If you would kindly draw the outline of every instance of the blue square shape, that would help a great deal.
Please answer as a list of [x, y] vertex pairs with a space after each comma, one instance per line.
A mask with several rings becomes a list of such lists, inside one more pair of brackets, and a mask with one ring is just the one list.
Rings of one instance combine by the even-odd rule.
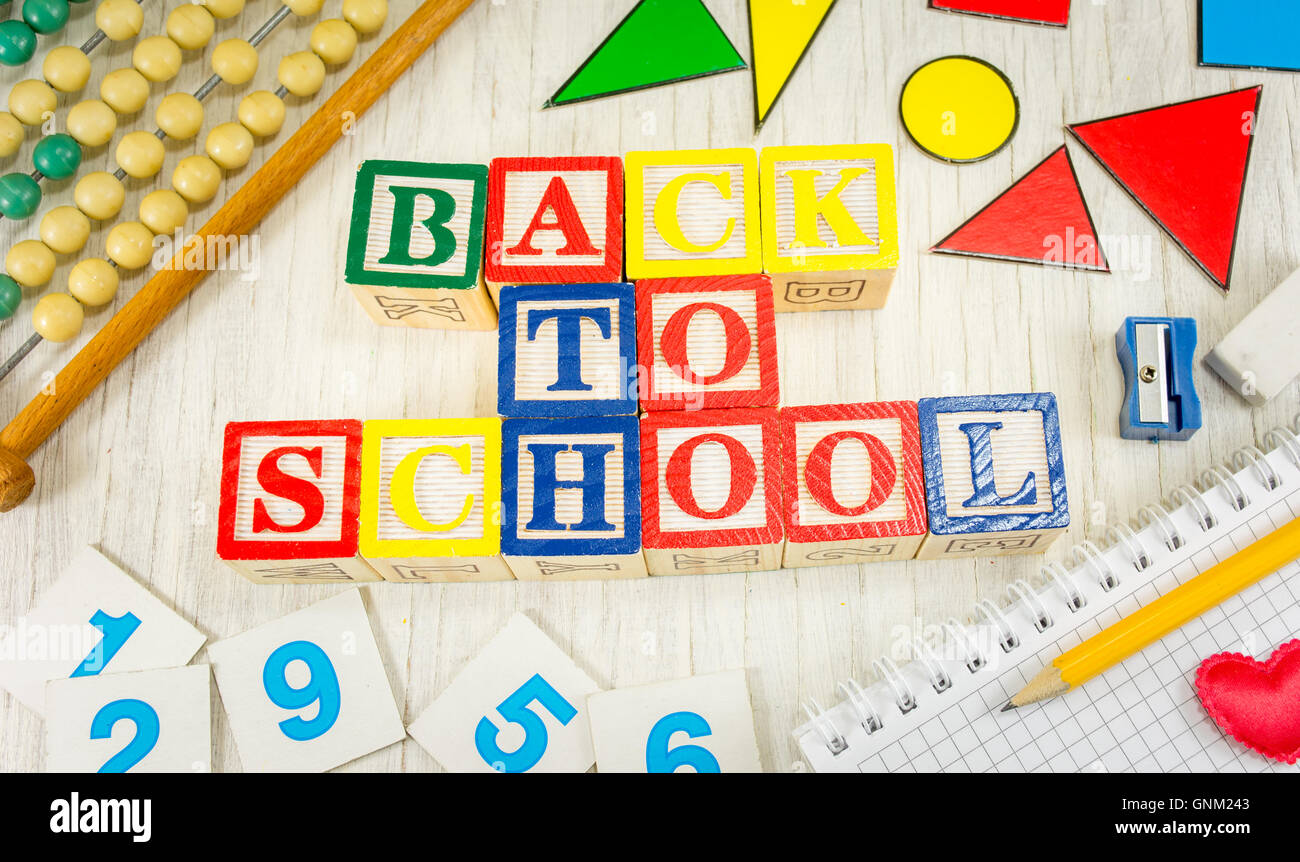
[[1295, 71], [1300, 70], [1300, 4], [1293, 0], [1200, 0], [1198, 33], [1200, 65]]
[[501, 289], [499, 304], [498, 412], [505, 417], [548, 417], [630, 415], [637, 413], [635, 288], [629, 283], [564, 285], [507, 285]]
[[[635, 415], [573, 418], [508, 418], [503, 421], [502, 476], [503, 521], [501, 535], [502, 554], [510, 556], [572, 556], [637, 554], [642, 548], [641, 516], [639, 423]], [[576, 457], [581, 459], [583, 481], [590, 478], [587, 465], [599, 457], [605, 470], [603, 506], [582, 505], [582, 520], [577, 525], [559, 522], [554, 511], [551, 518], [561, 525], [559, 530], [535, 523], [539, 516], [535, 503], [539, 498], [555, 509], [555, 492], [536, 492], [542, 457], [549, 457], [553, 479], [560, 471], [556, 469], [560, 454], [566, 454], [571, 467]], [[621, 526], [606, 521], [614, 530], [600, 529], [593, 523], [608, 516], [610, 495], [622, 493], [623, 517]], [[530, 453], [533, 475], [524, 477], [534, 489], [532, 500], [520, 500], [521, 446]], [[621, 475], [611, 475], [609, 460], [611, 452], [600, 454], [599, 447], [607, 445], [621, 446], [622, 466]], [[526, 516], [530, 521], [524, 531], [539, 533], [538, 537], [520, 536], [520, 522]], [[565, 487], [574, 488], [579, 480], [564, 478]], [[610, 486], [621, 479], [621, 485]]]
[[[1056, 397], [1050, 393], [1016, 394], [925, 398], [917, 402], [930, 529], [932, 534], [949, 535], [1063, 528], [1070, 522]], [[1047, 467], [1045, 479], [1031, 466], [1018, 492], [998, 489], [992, 481], [1002, 437], [995, 441], [994, 434], [1015, 435], [1014, 440], [1024, 447], [1042, 447], [1040, 461]], [[940, 445], [942, 434], [952, 434], [959, 430], [965, 435], [967, 459], [955, 464], [944, 464]], [[949, 512], [949, 496], [960, 488], [963, 499], [957, 505], [973, 509], [971, 515], [955, 515]], [[1003, 416], [969, 417], [970, 423], [962, 423], [960, 414], [1007, 414]], [[1028, 414], [1041, 415], [1041, 432], [1036, 430], [1038, 425]], [[1044, 496], [1048, 498], [1050, 509], [1044, 510]], [[945, 466], [950, 474], [945, 482]]]

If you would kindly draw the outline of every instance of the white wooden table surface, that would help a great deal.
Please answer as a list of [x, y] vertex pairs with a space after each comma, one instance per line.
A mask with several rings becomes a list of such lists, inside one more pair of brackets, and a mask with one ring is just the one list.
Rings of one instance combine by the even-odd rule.
[[[634, 0], [479, 0], [275, 210], [258, 233], [261, 271], [214, 273], [109, 379], [33, 457], [38, 488], [26, 504], [0, 518], [0, 616], [7, 623], [26, 611], [83, 545], [93, 542], [215, 641], [336, 593], [332, 586], [254, 586], [214, 559], [222, 426], [234, 419], [445, 417], [494, 414], [496, 335], [377, 328], [352, 299], [342, 278], [354, 167], [365, 158], [484, 162], [499, 154], [622, 154], [628, 150], [885, 141], [897, 149], [902, 257], [892, 299], [883, 311], [781, 315], [777, 323], [784, 404], [910, 399], [939, 394], [1053, 391], [1059, 396], [1073, 526], [1045, 559], [1064, 559], [1072, 541], [1102, 538], [1106, 522], [1123, 518], [1289, 417], [1296, 407], [1296, 389], [1253, 411], [1197, 363], [1206, 426], [1191, 442], [1154, 445], [1119, 440], [1116, 419], [1123, 388], [1112, 336], [1127, 314], [1191, 315], [1200, 323], [1200, 356], [1300, 261], [1299, 133], [1300, 79], [1291, 74], [1201, 69], [1195, 65], [1195, 0], [1076, 0], [1067, 31], [932, 12], [923, 0], [840, 0], [760, 136], [753, 137], [751, 79], [745, 71], [545, 112], [538, 108], [629, 9]], [[799, 758], [790, 736], [806, 697], [832, 701], [835, 681], [851, 675], [865, 682], [875, 655], [907, 658], [911, 636], [1038, 571], [1044, 557], [1013, 557], [607, 582], [366, 586], [363, 592], [400, 709], [409, 724], [516, 610], [527, 613], [605, 687], [624, 686], [737, 667], [747, 667], [764, 768], [789, 771]], [[1257, 83], [1265, 84], [1229, 297], [1224, 298], [1078, 146], [1070, 148], [1114, 273], [1093, 275], [929, 255], [927, 249], [1064, 141], [1062, 125]], [[932, 161], [907, 141], [897, 117], [900, 85], [918, 64], [951, 52], [976, 55], [1002, 68], [1017, 88], [1023, 116], [1011, 146], [982, 164], [957, 167]], [[0, 387], [0, 421], [7, 421], [145, 279], [137, 273], [73, 344], [43, 345]], [[0, 701], [0, 769], [38, 770], [43, 758], [42, 724], [6, 694]], [[278, 58], [305, 47], [311, 22], [289, 21], [265, 44], [255, 86], [273, 89]], [[434, 770], [437, 764], [410, 739], [345, 766], [357, 770]], [[749, 56], [747, 20], [742, 0], [705, 0], [731, 40]], [[150, 128], [158, 99], [206, 78], [207, 61], [189, 53], [180, 79], [156, 93], [129, 128]], [[213, 700], [214, 769], [237, 770], [240, 762], [218, 700]], [[252, 0], [243, 15], [219, 24], [218, 37], [250, 34], [275, 8], [274, 0]], [[29, 336], [33, 290], [15, 318], [0, 326], [0, 353], [7, 354]], [[130, 62], [130, 45], [102, 46], [93, 56], [94, 80]], [[206, 128], [232, 118], [239, 94], [223, 84], [209, 101]], [[79, 44], [93, 29], [93, 2], [75, 6], [65, 41]], [[2, 247], [37, 234], [35, 220], [0, 223]], [[172, 0], [145, 0], [147, 34], [160, 33]], [[250, 166], [228, 178], [218, 204], [274, 149], [263, 143]], [[71, 202], [72, 181], [46, 182], [46, 205]], [[0, 89], [40, 72], [35, 62], [0, 73]], [[169, 143], [164, 176], [198, 145]], [[393, 0], [386, 36], [417, 0]], [[111, 146], [90, 153], [88, 164], [113, 170]], [[125, 213], [154, 185], [132, 180]], [[2, 170], [28, 170], [31, 141]], [[62, 261], [52, 284], [63, 290], [71, 259]], [[305, 118], [309, 103], [292, 109], [286, 130]], [[101, 254], [106, 228], [99, 228], [87, 248]], [[340, 0], [327, 0], [323, 15], [338, 16]], [[345, 79], [347, 69], [329, 75], [328, 91]], [[38, 56], [61, 40], [43, 36]]]

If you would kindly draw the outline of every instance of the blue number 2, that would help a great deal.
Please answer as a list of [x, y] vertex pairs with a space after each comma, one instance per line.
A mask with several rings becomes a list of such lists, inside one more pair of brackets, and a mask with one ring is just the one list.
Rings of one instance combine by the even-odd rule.
[[[317, 738], [330, 730], [338, 718], [341, 706], [341, 694], [337, 673], [329, 657], [317, 644], [307, 641], [295, 641], [284, 644], [272, 652], [264, 666], [263, 683], [269, 699], [277, 706], [287, 710], [302, 710], [314, 703], [320, 703], [315, 718], [309, 719], [293, 716], [278, 723], [285, 736], [296, 741], [305, 741]], [[286, 678], [287, 666], [294, 661], [302, 661], [308, 666], [311, 678], [300, 688], [291, 687]]]
[[697, 713], [683, 711], [669, 714], [660, 719], [650, 731], [646, 746], [646, 768], [649, 773], [671, 773], [683, 766], [690, 766], [698, 773], [721, 773], [720, 766], [715, 756], [702, 746], [685, 744], [670, 749], [669, 744], [673, 735], [678, 732], [685, 732], [688, 738], [694, 739], [712, 735], [711, 727], [705, 719]]
[[496, 743], [500, 730], [488, 717], [481, 718], [475, 730], [475, 744], [480, 755], [486, 763], [501, 771], [514, 773], [525, 772], [537, 764], [545, 754], [548, 742], [548, 733], [544, 720], [529, 706], [534, 701], [558, 720], [561, 725], [567, 725], [577, 714], [577, 710], [542, 677], [536, 673], [497, 707], [502, 718], [525, 729], [525, 739], [514, 752], [506, 752]]
[[137, 699], [122, 699], [108, 703], [97, 712], [91, 722], [90, 739], [94, 740], [111, 738], [113, 728], [118, 721], [127, 720], [135, 723], [136, 733], [129, 743], [100, 767], [98, 773], [122, 773], [128, 771], [152, 751], [160, 737], [160, 722], [157, 713], [149, 704]]
[[90, 619], [90, 624], [101, 631], [101, 640], [88, 654], [70, 676], [74, 678], [99, 674], [125, 643], [138, 628], [141, 622], [139, 618], [129, 611], [115, 618], [99, 608]]

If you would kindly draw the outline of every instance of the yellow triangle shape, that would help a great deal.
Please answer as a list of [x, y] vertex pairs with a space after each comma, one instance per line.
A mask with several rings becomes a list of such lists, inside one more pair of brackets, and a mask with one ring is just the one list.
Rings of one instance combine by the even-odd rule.
[[756, 128], [762, 124], [836, 0], [748, 0], [756, 109]]

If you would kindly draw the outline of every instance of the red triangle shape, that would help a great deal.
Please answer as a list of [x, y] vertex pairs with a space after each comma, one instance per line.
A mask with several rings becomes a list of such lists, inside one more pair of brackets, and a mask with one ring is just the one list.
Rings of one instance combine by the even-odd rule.
[[1063, 145], [930, 250], [934, 252], [1109, 272], [1092, 220], [1081, 193], [1069, 154]]
[[1262, 87], [1258, 86], [1071, 126], [1067, 128], [1146, 211], [1220, 287], [1227, 290], [1246, 173], [1253, 140], [1253, 128]]

